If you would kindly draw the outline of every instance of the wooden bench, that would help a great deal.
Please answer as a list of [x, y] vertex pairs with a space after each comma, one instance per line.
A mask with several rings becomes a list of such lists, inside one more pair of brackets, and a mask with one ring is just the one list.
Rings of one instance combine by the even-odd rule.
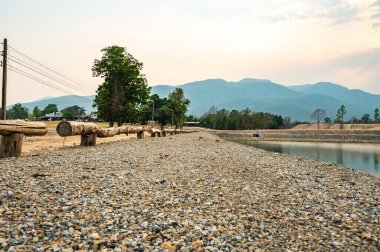
[[15, 157], [20, 157], [22, 150], [22, 146], [25, 136], [41, 136], [46, 135], [48, 131], [47, 126], [43, 123], [29, 122], [18, 120], [13, 121], [7, 120], [0, 120], [0, 133], [1, 137], [0, 152], [0, 158]]
[[56, 130], [59, 136], [64, 137], [77, 135], [81, 135], [81, 146], [95, 146], [97, 137], [103, 138], [106, 137], [112, 137], [116, 135], [123, 134], [129, 135], [130, 134], [136, 134], [138, 139], [143, 139], [145, 132], [149, 133], [152, 137], [164, 137], [168, 134], [173, 134], [188, 133], [193, 131], [186, 131], [178, 129], [167, 129], [162, 130], [154, 128], [150, 126], [126, 126], [106, 128], [101, 127], [93, 123], [84, 122], [62, 121], [57, 125]]

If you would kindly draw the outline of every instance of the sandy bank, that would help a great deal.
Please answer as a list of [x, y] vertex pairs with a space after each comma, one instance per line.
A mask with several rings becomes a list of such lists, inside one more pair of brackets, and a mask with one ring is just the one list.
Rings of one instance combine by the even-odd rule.
[[49, 152], [34, 152], [21, 158], [0, 160], [0, 203], [0, 250], [8, 250], [12, 247], [33, 250], [49, 248], [67, 248], [71, 250], [108, 249], [134, 251], [159, 251], [163, 249], [170, 251], [237, 251], [261, 249], [265, 251], [282, 250], [322, 250], [378, 251], [380, 247], [380, 178], [358, 172], [352, 172], [344, 167], [310, 159], [267, 152], [223, 140], [218, 137], [202, 132], [163, 138], [150, 138], [101, 144], [95, 147], [69, 147]]

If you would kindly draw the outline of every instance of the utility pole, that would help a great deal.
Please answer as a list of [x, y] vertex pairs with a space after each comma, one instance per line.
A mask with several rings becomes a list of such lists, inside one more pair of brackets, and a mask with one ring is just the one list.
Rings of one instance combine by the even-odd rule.
[[7, 40], [8, 39], [4, 38], [3, 47], [3, 70], [2, 89], [2, 119], [5, 120], [6, 120], [6, 98], [7, 80], [7, 50], [8, 52]]

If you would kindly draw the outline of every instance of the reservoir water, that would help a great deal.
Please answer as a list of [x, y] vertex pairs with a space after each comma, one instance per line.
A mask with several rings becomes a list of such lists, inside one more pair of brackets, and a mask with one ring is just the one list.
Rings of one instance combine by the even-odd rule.
[[269, 151], [284, 153], [292, 155], [308, 157], [331, 162], [338, 164], [343, 164], [344, 166], [372, 174], [376, 176], [380, 176], [380, 144], [358, 144], [336, 143], [287, 142], [262, 142], [245, 139], [228, 139], [228, 140], [251, 146]]

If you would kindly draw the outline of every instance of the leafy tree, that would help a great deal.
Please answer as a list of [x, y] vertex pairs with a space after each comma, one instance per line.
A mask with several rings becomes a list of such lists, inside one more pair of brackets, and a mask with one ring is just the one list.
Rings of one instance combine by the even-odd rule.
[[337, 114], [336, 121], [340, 123], [342, 125], [344, 122], [344, 116], [347, 112], [347, 111], [344, 105], [341, 105], [337, 112]]
[[77, 106], [79, 105], [73, 105], [75, 106], [70, 106], [63, 109], [61, 111], [63, 117], [78, 117], [85, 113], [85, 109], [82, 107]]
[[367, 124], [371, 121], [370, 116], [369, 114], [364, 114], [361, 119], [361, 121], [362, 123]]
[[180, 88], [176, 88], [173, 92], [169, 94], [168, 99], [168, 100], [170, 104], [170, 108], [173, 114], [173, 117], [176, 128], [181, 127], [183, 124], [185, 116], [185, 114], [190, 103], [189, 99], [185, 98], [183, 90]]
[[115, 120], [120, 127], [125, 120], [134, 121], [139, 117], [142, 105], [146, 104], [149, 97], [150, 87], [149, 89], [145, 76], [141, 72], [144, 65], [127, 52], [126, 48], [118, 46], [112, 46], [102, 49], [103, 55], [100, 60], [96, 59], [92, 68], [93, 77], [100, 77], [104, 78], [104, 82], [98, 87], [93, 106], [98, 108], [98, 117], [109, 122], [112, 127]]
[[[148, 121], [152, 120], [152, 116], [154, 121], [156, 121], [160, 123], [161, 127], [164, 127], [167, 123], [171, 122], [172, 114], [168, 99], [166, 98], [160, 98], [157, 94], [153, 94], [150, 98], [147, 104], [145, 104], [142, 108], [142, 112], [140, 117], [142, 122], [145, 123]], [[154, 105], [154, 112], [153, 109], [153, 103]]]
[[33, 116], [36, 117], [42, 117], [44, 114], [42, 110], [37, 106], [35, 106], [33, 110]]
[[324, 123], [329, 124], [333, 123], [332, 122], [332, 119], [329, 117], [325, 117], [324, 119]]
[[28, 117], [28, 109], [25, 107], [21, 105], [23, 104], [18, 103], [14, 105], [9, 109], [8, 115], [9, 119], [24, 119]]
[[171, 109], [167, 98], [163, 98], [162, 101], [162, 105], [156, 109], [156, 120], [160, 123], [161, 127], [162, 128], [171, 121], [172, 116], [172, 112], [173, 113]]
[[379, 108], [375, 108], [374, 113], [374, 120], [377, 124], [380, 120], [380, 115]]
[[320, 123], [326, 115], [326, 111], [322, 109], [319, 108], [317, 109], [312, 113], [311, 118], [317, 122], [317, 125], [319, 131]]
[[52, 113], [58, 112], [58, 109], [56, 104], [48, 104], [44, 109], [42, 112], [43, 112], [43, 116], [44, 115]]

